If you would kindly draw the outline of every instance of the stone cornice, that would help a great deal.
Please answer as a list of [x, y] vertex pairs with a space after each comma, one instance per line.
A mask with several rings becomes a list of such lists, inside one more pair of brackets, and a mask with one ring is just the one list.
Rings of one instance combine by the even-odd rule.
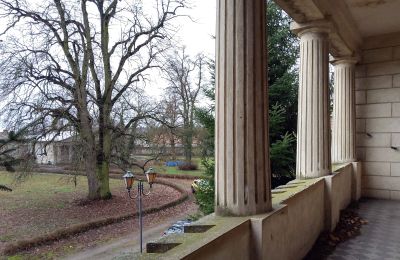
[[274, 0], [281, 8], [285, 10], [285, 12], [297, 22], [300, 23], [304, 23], [310, 21], [323, 19], [325, 16], [314, 2], [315, 1], [309, 0]]

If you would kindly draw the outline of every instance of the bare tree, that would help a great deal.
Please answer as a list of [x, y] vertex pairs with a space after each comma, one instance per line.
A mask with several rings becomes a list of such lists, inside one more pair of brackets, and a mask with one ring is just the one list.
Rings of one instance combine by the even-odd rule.
[[[185, 0], [152, 0], [153, 8], [148, 12], [149, 6], [143, 6], [144, 1], [106, 0], [45, 0], [41, 1], [17, 0], [0, 0], [0, 23], [7, 25], [1, 35], [6, 37], [3, 41], [0, 56], [0, 94], [7, 102], [5, 118], [16, 127], [34, 122], [32, 132], [42, 136], [72, 128], [78, 133], [82, 142], [83, 154], [89, 189], [88, 199], [106, 199], [111, 197], [109, 186], [109, 170], [111, 159], [113, 136], [117, 127], [121, 128], [112, 117], [118, 103], [129, 103], [129, 97], [138, 85], [144, 81], [148, 70], [157, 66], [158, 57], [168, 46], [169, 37], [174, 29], [170, 21], [178, 16], [177, 11], [185, 6]], [[142, 117], [132, 116], [123, 122], [126, 130]]]
[[[162, 109], [159, 104], [154, 102], [149, 98], [143, 95], [142, 93], [131, 94], [129, 102], [121, 103], [116, 110], [114, 118], [117, 118], [118, 122], [115, 122], [114, 134], [113, 136], [112, 143], [111, 162], [126, 171], [131, 166], [130, 161], [135, 160], [134, 156], [137, 152], [136, 148], [140, 148], [143, 143], [149, 143], [150, 140], [149, 127], [156, 123], [158, 128], [163, 126], [167, 127], [168, 126], [167, 122], [164, 122], [162, 115]], [[159, 153], [161, 149], [158, 149], [155, 154]]]
[[179, 130], [181, 126], [181, 119], [179, 111], [179, 97], [176, 93], [172, 92], [170, 93], [166, 93], [165, 97], [162, 101], [162, 107], [163, 111], [162, 116], [163, 119], [166, 124], [160, 126], [162, 131], [161, 132], [164, 138], [168, 139], [168, 145], [170, 149], [171, 160], [176, 160], [176, 144], [178, 140], [179, 136]]
[[204, 82], [204, 71], [206, 63], [205, 55], [199, 54], [192, 60], [185, 52], [185, 48], [182, 48], [170, 56], [165, 67], [164, 66], [165, 77], [169, 84], [167, 91], [171, 92], [179, 97], [179, 102], [178, 111], [182, 119], [182, 131], [181, 135], [184, 148], [184, 152], [185, 160], [189, 162], [192, 158], [192, 149], [194, 132], [195, 110], [198, 96]]

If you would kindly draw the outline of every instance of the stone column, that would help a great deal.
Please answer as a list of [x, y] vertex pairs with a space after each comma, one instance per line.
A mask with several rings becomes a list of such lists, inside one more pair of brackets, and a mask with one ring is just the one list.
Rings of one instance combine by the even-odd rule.
[[329, 34], [330, 28], [327, 24], [311, 25], [304, 25], [294, 24], [291, 29], [300, 36], [300, 68], [298, 110], [297, 145], [296, 174], [297, 178], [301, 179], [325, 176], [331, 172], [330, 135], [329, 96], [328, 84], [329, 70]]
[[271, 209], [270, 176], [268, 123], [267, 68], [266, 37], [266, 5], [264, 0], [254, 0], [250, 1], [242, 0], [231, 1], [225, 0], [219, 0], [217, 9], [216, 79], [216, 214], [221, 215], [249, 215], [266, 212]]
[[355, 135], [356, 131], [355, 116], [355, 65], [357, 61], [356, 58], [341, 58], [335, 59], [332, 63], [335, 69], [334, 86], [333, 124], [332, 131], [332, 161], [335, 163], [351, 162], [356, 161], [355, 146]]

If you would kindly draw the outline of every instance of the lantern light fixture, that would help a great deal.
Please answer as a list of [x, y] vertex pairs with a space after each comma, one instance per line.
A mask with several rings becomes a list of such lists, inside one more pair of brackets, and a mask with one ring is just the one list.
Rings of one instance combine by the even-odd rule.
[[130, 191], [134, 183], [134, 175], [131, 173], [133, 172], [127, 171], [123, 177], [125, 181], [126, 188], [129, 192]]
[[156, 173], [152, 167], [150, 167], [146, 173], [145, 172], [146, 176], [146, 177], [150, 187], [151, 188], [156, 178], [157, 173]]

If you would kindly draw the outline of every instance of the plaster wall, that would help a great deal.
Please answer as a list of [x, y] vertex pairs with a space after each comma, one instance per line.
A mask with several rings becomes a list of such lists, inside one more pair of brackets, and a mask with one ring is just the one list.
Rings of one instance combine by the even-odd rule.
[[400, 33], [368, 38], [366, 38], [362, 53], [362, 62], [357, 66], [356, 79], [356, 104], [357, 132], [356, 138], [357, 154], [358, 160], [363, 161], [363, 188], [362, 192], [363, 196], [368, 197], [388, 199], [400, 199], [400, 79]]

